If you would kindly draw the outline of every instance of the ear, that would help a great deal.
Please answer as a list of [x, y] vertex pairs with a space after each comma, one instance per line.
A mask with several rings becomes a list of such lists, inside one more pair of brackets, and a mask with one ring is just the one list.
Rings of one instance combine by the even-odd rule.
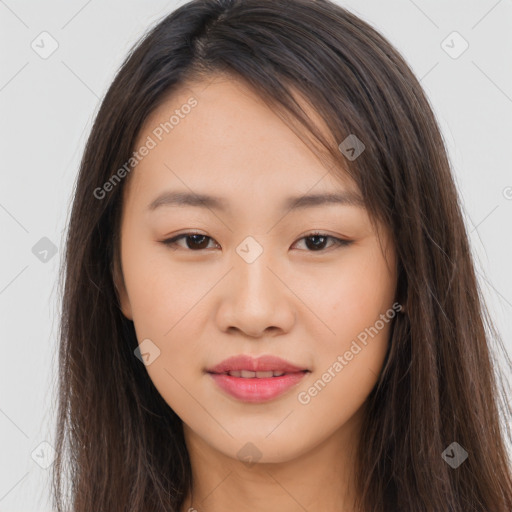
[[115, 254], [112, 261], [111, 266], [111, 272], [116, 293], [120, 309], [125, 317], [133, 322], [133, 317], [131, 307], [123, 277], [118, 255]]

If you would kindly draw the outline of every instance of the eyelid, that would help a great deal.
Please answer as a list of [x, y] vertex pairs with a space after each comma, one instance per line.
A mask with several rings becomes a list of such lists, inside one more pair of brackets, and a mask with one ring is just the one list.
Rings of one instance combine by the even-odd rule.
[[[318, 236], [332, 240], [333, 242], [330, 248], [324, 249], [319, 249], [318, 251], [310, 250], [304, 250], [304, 252], [315, 253], [325, 253], [331, 251], [329, 250], [348, 246], [352, 244], [354, 240], [343, 239], [318, 230], [313, 230], [302, 235], [291, 245], [293, 245], [302, 240], [309, 237]], [[169, 247], [178, 247], [177, 242], [182, 239], [194, 235], [200, 235], [218, 244], [218, 242], [213, 238], [203, 233], [192, 231], [186, 231], [188, 232], [183, 232], [160, 242]], [[198, 253], [203, 252], [208, 249], [198, 249], [196, 250], [179, 247], [188, 252], [196, 252]]]

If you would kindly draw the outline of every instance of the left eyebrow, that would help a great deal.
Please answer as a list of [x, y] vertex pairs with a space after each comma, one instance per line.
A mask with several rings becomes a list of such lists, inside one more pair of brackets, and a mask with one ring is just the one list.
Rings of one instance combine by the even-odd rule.
[[[161, 194], [148, 205], [148, 210], [153, 211], [159, 207], [164, 206], [176, 206], [181, 207], [185, 206], [206, 208], [225, 212], [228, 208], [228, 204], [225, 198], [205, 194], [174, 191], [166, 191]], [[297, 210], [316, 207], [331, 204], [335, 204], [349, 206], [354, 206], [364, 208], [364, 201], [359, 195], [353, 192], [343, 191], [344, 192], [332, 193], [313, 194], [302, 196], [295, 196], [289, 197], [282, 203], [282, 210]]]

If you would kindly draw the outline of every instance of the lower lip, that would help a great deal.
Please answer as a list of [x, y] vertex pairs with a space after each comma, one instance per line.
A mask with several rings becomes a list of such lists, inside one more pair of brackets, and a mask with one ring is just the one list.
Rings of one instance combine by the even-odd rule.
[[261, 378], [247, 378], [235, 377], [225, 374], [218, 374], [210, 373], [217, 385], [226, 392], [237, 399], [247, 402], [263, 402], [273, 399], [282, 394], [301, 381], [308, 371], [285, 374], [279, 377]]

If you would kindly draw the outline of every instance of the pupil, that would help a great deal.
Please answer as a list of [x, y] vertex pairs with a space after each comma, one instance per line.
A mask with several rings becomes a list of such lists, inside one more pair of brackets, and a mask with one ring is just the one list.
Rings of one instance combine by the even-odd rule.
[[[325, 243], [326, 237], [318, 235], [313, 235], [311, 236], [306, 238], [306, 244], [309, 248], [313, 247], [311, 248], [317, 249]], [[313, 239], [320, 239], [321, 241], [319, 244], [315, 243], [311, 246], [308, 244], [308, 240], [312, 240]]]
[[[201, 237], [203, 239], [203, 243], [204, 245], [204, 241], [208, 238], [204, 235], [196, 234], [195, 235], [191, 235], [187, 236], [188, 240], [192, 239], [194, 244], [191, 248], [187, 243], [188, 248], [192, 249], [197, 248], [195, 249], [199, 248], [201, 249], [203, 248], [201, 243], [200, 242]], [[199, 244], [197, 239], [196, 237], [200, 238], [199, 239]], [[207, 242], [206, 245], [207, 247]]]

